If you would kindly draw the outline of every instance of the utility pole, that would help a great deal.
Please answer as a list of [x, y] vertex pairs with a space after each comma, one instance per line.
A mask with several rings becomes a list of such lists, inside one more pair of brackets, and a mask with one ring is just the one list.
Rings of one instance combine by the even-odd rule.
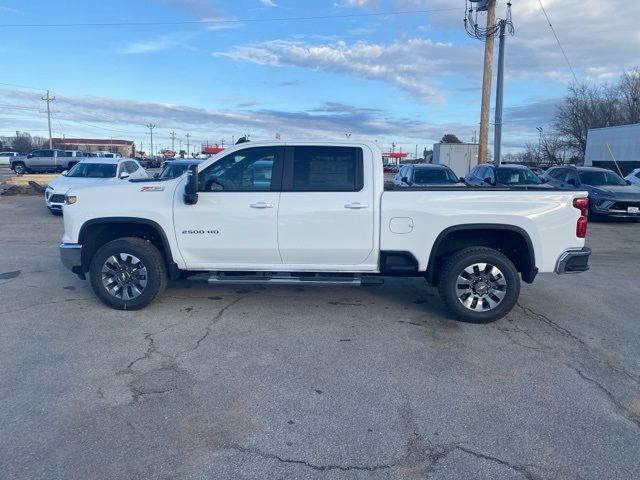
[[151, 124], [147, 124], [146, 127], [150, 129], [150, 152], [152, 157], [155, 157], [153, 146], [153, 129], [157, 127], [155, 126], [157, 125], [149, 123]]
[[186, 134], [187, 146], [187, 157], [190, 157], [190, 143], [189, 143], [191, 135], [188, 133]]
[[170, 136], [172, 141], [172, 151], [175, 152], [175, 142], [176, 134], [173, 130], [170, 132]]
[[221, 148], [224, 148], [224, 138], [222, 138], [220, 144]]
[[501, 157], [502, 134], [503, 114], [504, 84], [504, 68], [505, 46], [505, 35], [507, 24], [507, 20], [500, 20], [499, 24], [500, 28], [499, 45], [499, 55], [497, 81], [495, 117], [495, 133], [494, 138], [495, 152], [494, 161], [495, 165], [500, 165]]
[[42, 100], [46, 102], [47, 106], [48, 125], [49, 141], [49, 148], [51, 149], [53, 148], [52, 143], [52, 135], [51, 120], [50, 103], [55, 100], [55, 97], [50, 97], [50, 93], [48, 89], [45, 96], [47, 97], [41, 97]]
[[[492, 79], [493, 63], [494, 41], [494, 35], [491, 34], [486, 37], [485, 43], [484, 66], [482, 92], [482, 99], [480, 129], [478, 161], [482, 164], [488, 162], [488, 149], [489, 127], [491, 100]], [[495, 29], [496, 9], [496, 0], [488, 0], [487, 7], [487, 31], [491, 32]]]

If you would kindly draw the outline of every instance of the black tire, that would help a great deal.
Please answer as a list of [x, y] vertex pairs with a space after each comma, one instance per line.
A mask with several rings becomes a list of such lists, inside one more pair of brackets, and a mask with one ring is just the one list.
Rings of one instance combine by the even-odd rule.
[[49, 209], [50, 213], [55, 216], [62, 216], [63, 214], [63, 212], [59, 210], [57, 210]]
[[[452, 255], [444, 264], [439, 274], [438, 285], [439, 293], [443, 301], [456, 317], [463, 321], [470, 323], [487, 323], [495, 321], [503, 317], [512, 310], [518, 299], [520, 291], [520, 280], [517, 270], [511, 260], [501, 253], [493, 249], [484, 247], [470, 247], [462, 250]], [[483, 271], [471, 267], [478, 264], [486, 264], [498, 270], [494, 270], [487, 267]], [[466, 282], [464, 275], [469, 276], [468, 283], [458, 283], [459, 278]], [[472, 273], [464, 271], [468, 268]], [[470, 302], [467, 306], [462, 302]], [[493, 272], [499, 272], [496, 276]]]
[[26, 173], [27, 171], [25, 164], [22, 162], [18, 162], [14, 164], [13, 167], [14, 172], [18, 175], [22, 175]]
[[[164, 289], [167, 283], [167, 274], [164, 260], [159, 250], [151, 243], [139, 238], [126, 237], [112, 241], [102, 246], [93, 256], [89, 271], [90, 281], [95, 294], [103, 303], [112, 308], [120, 310], [137, 310], [143, 308], [152, 302]], [[145, 270], [144, 281], [145, 285], [140, 289], [140, 283], [133, 287], [122, 288], [112, 282], [119, 282], [120, 278], [115, 273], [122, 265], [125, 269], [127, 264], [131, 267], [140, 265], [132, 262], [131, 258], [138, 260]], [[117, 255], [121, 265], [112, 269], [107, 266], [107, 261], [113, 258]], [[115, 292], [120, 292], [120, 296], [110, 293], [104, 282], [110, 282]], [[136, 282], [134, 273], [130, 275], [126, 274], [130, 284]], [[125, 298], [137, 293], [138, 290], [142, 291], [134, 298]], [[107, 269], [108, 273], [103, 275], [103, 269]], [[136, 272], [135, 268], [131, 268], [132, 272]], [[116, 266], [111, 261], [110, 266]]]

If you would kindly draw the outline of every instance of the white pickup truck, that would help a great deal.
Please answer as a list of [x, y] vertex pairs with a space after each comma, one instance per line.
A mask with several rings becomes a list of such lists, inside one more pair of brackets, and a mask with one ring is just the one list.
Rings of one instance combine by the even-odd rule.
[[65, 232], [60, 247], [62, 262], [82, 279], [89, 277], [96, 295], [111, 308], [131, 310], [146, 306], [161, 293], [168, 280], [206, 272], [210, 283], [236, 282], [364, 284], [379, 283], [384, 276], [422, 277], [438, 286], [441, 297], [456, 316], [467, 321], [486, 323], [508, 314], [518, 299], [521, 279], [530, 284], [539, 272], [572, 273], [587, 271], [590, 250], [585, 247], [588, 201], [586, 192], [575, 191], [456, 187], [408, 188], [385, 186], [381, 150], [372, 143], [269, 142], [239, 144], [193, 167], [179, 178], [138, 180], [72, 189], [67, 194], [64, 210]]

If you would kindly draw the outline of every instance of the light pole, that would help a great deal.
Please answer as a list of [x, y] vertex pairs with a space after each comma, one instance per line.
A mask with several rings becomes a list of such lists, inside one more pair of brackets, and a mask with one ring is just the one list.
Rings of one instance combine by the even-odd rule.
[[146, 127], [149, 128], [150, 132], [150, 148], [151, 156], [154, 157], [155, 157], [153, 146], [153, 129], [157, 127], [155, 126], [157, 125], [149, 123], [151, 124], [147, 124]]
[[186, 134], [187, 148], [187, 158], [191, 157], [190, 156], [190, 139], [191, 135], [188, 133]]
[[542, 158], [542, 144], [543, 134], [544, 130], [543, 127], [536, 127], [536, 128], [539, 133], [539, 139], [538, 158], [540, 162]]

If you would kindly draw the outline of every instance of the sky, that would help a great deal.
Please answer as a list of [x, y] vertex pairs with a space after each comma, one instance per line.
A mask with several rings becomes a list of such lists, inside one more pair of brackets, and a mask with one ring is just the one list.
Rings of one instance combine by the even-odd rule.
[[[60, 2], [40, 0], [0, 0], [0, 19], [2, 68], [0, 78], [0, 135], [12, 135], [18, 130], [47, 137], [47, 120], [42, 96], [47, 89], [57, 99], [51, 103], [53, 136], [130, 139], [147, 151], [150, 145], [147, 124], [154, 124], [154, 146], [171, 148], [170, 131], [176, 132], [175, 149], [190, 135], [190, 144], [229, 142], [247, 133], [251, 139], [296, 138], [368, 140], [413, 153], [430, 147], [448, 132], [470, 142], [479, 128], [484, 43], [468, 36], [463, 27], [465, 0], [67, 0]], [[539, 0], [511, 0], [515, 35], [506, 38], [504, 151], [515, 151], [538, 139], [537, 126], [550, 131], [555, 110], [571, 82], [615, 82], [625, 69], [640, 65], [640, 2], [625, 0], [542, 0], [567, 56], [566, 60], [542, 11]], [[498, 0], [498, 18], [505, 17], [506, 0]]]

